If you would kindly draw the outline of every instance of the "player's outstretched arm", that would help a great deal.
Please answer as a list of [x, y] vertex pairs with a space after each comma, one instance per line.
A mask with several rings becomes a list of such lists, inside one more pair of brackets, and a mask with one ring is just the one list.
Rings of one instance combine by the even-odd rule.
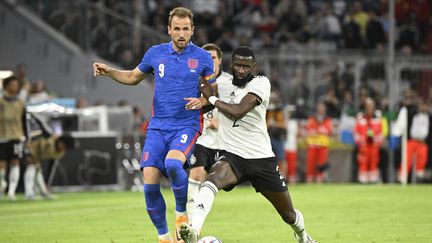
[[115, 80], [116, 82], [127, 85], [136, 85], [144, 79], [148, 74], [146, 73], [141, 72], [138, 68], [136, 68], [132, 70], [119, 70], [111, 67], [105, 64], [96, 62], [93, 64], [93, 68], [94, 76], [107, 76]]

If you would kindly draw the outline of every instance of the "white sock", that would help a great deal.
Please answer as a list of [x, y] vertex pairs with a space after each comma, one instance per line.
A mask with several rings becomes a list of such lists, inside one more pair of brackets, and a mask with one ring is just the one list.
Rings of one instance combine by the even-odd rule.
[[24, 175], [24, 179], [25, 195], [27, 197], [34, 197], [35, 195], [34, 187], [35, 185], [36, 167], [36, 165], [32, 164], [28, 164]]
[[195, 207], [195, 198], [198, 193], [200, 189], [201, 183], [198, 181], [192, 179], [188, 179], [188, 199], [186, 207], [187, 212], [189, 221], [191, 221], [193, 215], [193, 211]]
[[15, 196], [16, 189], [19, 181], [20, 173], [20, 169], [19, 165], [15, 165], [11, 166], [9, 174], [9, 181], [8, 196], [13, 197]]
[[201, 232], [201, 229], [207, 216], [211, 210], [214, 200], [218, 192], [218, 188], [212, 183], [213, 182], [207, 181], [203, 183], [199, 192], [195, 198], [195, 202], [196, 204], [193, 215], [191, 227], [199, 233]]
[[158, 239], [167, 240], [171, 240], [172, 239], [169, 232], [167, 232], [167, 233], [162, 235], [158, 235]]
[[49, 193], [45, 182], [43, 176], [41, 169], [38, 169], [36, 173], [36, 184], [40, 191], [42, 195], [48, 195]]
[[5, 169], [3, 168], [1, 169], [0, 170], [0, 180], [4, 180], [5, 178], [6, 172], [5, 174]]
[[296, 213], [296, 219], [294, 223], [295, 224], [290, 225], [294, 231], [299, 237], [303, 239], [306, 238], [307, 234], [305, 230], [305, 228], [304, 219], [302, 214], [299, 210], [295, 209], [294, 209]]
[[[5, 179], [5, 177], [6, 173], [4, 168], [0, 169], [0, 191], [1, 189], [0, 194], [0, 198], [1, 196], [1, 194], [4, 193], [4, 189], [5, 190], [7, 185]], [[5, 183], [4, 185], [1, 183]], [[4, 188], [1, 187], [5, 186], [4, 187]]]

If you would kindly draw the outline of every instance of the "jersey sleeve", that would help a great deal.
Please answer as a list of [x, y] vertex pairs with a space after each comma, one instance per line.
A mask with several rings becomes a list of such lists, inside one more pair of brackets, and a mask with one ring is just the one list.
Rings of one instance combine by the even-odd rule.
[[210, 83], [214, 83], [216, 80], [216, 75], [214, 71], [214, 65], [215, 65], [209, 53], [205, 53], [205, 55], [203, 55], [203, 70], [202, 75], [207, 82]]
[[261, 102], [267, 99], [269, 99], [271, 87], [270, 85], [270, 81], [266, 77], [262, 76], [261, 76], [254, 78], [254, 79], [251, 84], [249, 91], [251, 93], [252, 93], [260, 98]]
[[153, 71], [153, 66], [152, 68], [151, 61], [153, 56], [154, 50], [154, 48], [152, 47], [146, 52], [142, 60], [137, 67], [138, 67], [139, 70], [144, 73], [149, 73]]

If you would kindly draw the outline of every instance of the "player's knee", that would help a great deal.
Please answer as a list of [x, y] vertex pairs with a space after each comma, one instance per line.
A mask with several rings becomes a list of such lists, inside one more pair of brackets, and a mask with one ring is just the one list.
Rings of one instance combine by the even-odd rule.
[[216, 185], [219, 189], [223, 189], [228, 186], [233, 185], [237, 182], [237, 179], [229, 164], [225, 162], [217, 162], [212, 168], [207, 180], [211, 182]]
[[204, 167], [196, 167], [190, 170], [189, 178], [194, 180], [202, 182], [207, 179], [207, 173]]
[[175, 166], [166, 166], [166, 170], [169, 178], [173, 180], [176, 180], [177, 176], [177, 167]]
[[176, 181], [176, 180], [180, 173], [184, 172], [182, 163], [180, 160], [172, 159], [166, 159], [165, 162], [165, 168], [169, 177], [172, 181]]

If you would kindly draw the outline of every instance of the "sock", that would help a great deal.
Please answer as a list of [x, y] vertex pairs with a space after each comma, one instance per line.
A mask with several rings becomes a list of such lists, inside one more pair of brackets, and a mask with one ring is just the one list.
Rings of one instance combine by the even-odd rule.
[[201, 183], [198, 181], [191, 179], [189, 179], [188, 188], [188, 193], [187, 195], [188, 199], [186, 207], [189, 220], [190, 222], [191, 220], [193, 215], [193, 211], [195, 207], [195, 198], [198, 193], [200, 189]]
[[50, 194], [48, 190], [44, 179], [43, 174], [41, 169], [38, 169], [36, 173], [36, 184], [40, 191], [43, 196], [48, 196], [46, 195]]
[[167, 234], [158, 235], [158, 239], [167, 240], [171, 240], [172, 239], [169, 233], [165, 233]]
[[305, 229], [304, 219], [302, 214], [299, 210], [295, 209], [294, 209], [296, 213], [296, 219], [294, 223], [295, 224], [290, 225], [294, 231], [300, 238], [305, 239], [307, 235]]
[[214, 200], [218, 192], [218, 188], [212, 182], [208, 181], [207, 181], [202, 184], [201, 190], [200, 188], [199, 192], [195, 198], [195, 202], [196, 206], [193, 213], [194, 214], [192, 220], [192, 228], [198, 233], [200, 233], [205, 220], [207, 216], [211, 210]]
[[24, 174], [24, 178], [25, 196], [29, 198], [36, 196], [35, 195], [34, 187], [35, 185], [36, 167], [36, 165], [34, 164], [28, 164], [26, 168], [26, 170]]
[[151, 220], [156, 228], [159, 235], [163, 235], [168, 233], [168, 228], [166, 220], [166, 205], [163, 197], [160, 191], [160, 184], [144, 184], [144, 192], [146, 205], [146, 209]]
[[4, 168], [1, 168], [0, 171], [0, 180], [5, 180], [5, 177], [6, 173]]
[[9, 176], [9, 181], [8, 196], [13, 197], [15, 196], [16, 187], [17, 187], [19, 181], [20, 173], [20, 169], [19, 165], [12, 165], [10, 169]]
[[165, 160], [165, 167], [170, 180], [175, 199], [176, 203], [176, 212], [185, 212], [186, 210], [187, 197], [188, 187], [188, 179], [186, 171], [183, 168], [183, 164], [180, 160], [169, 158]]
[[0, 199], [2, 198], [7, 187], [7, 183], [5, 179], [5, 174], [6, 176], [5, 170], [6, 169], [2, 168], [0, 170]]

